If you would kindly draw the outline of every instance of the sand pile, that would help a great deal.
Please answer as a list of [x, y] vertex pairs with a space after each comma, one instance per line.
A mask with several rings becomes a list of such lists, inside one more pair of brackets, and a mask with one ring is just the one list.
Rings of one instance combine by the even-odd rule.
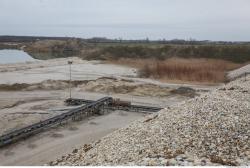
[[45, 81], [44, 81], [40, 83], [36, 84], [32, 84], [28, 87], [23, 90], [27, 90], [29, 91], [33, 90], [60, 90], [64, 89], [69, 88], [69, 86], [68, 81], [63, 81], [57, 80], [59, 81], [51, 80], [47, 80]]
[[[26, 91], [43, 90], [61, 90], [68, 89], [69, 87], [69, 81], [63, 80], [46, 80], [40, 83], [31, 84], [23, 83], [19, 83], [8, 85], [10, 84], [0, 84], [0, 91]], [[81, 85], [88, 82], [89, 81], [72, 81], [71, 84], [72, 87], [76, 87], [79, 85]]]
[[137, 121], [128, 126], [113, 133], [90, 145], [86, 145], [79, 149], [75, 150], [70, 154], [50, 163], [52, 165], [152, 165], [243, 165], [250, 165], [250, 76], [248, 76], [246, 81], [243, 79], [239, 79], [211, 92], [190, 100], [184, 103], [170, 107], [158, 113]]
[[[142, 96], [161, 97], [165, 97], [169, 96], [173, 94], [177, 94], [185, 96], [189, 96], [191, 94], [184, 94], [185, 90], [184, 92], [179, 92], [174, 90], [167, 87], [164, 87], [153, 84], [144, 83], [140, 83], [128, 80], [112, 78], [103, 77], [96, 80], [82, 81], [73, 81], [71, 82], [71, 86], [79, 91], [84, 91], [100, 93], [111, 94], [127, 94], [137, 96]], [[46, 80], [40, 83], [30, 84], [23, 83], [19, 84], [18, 83], [10, 85], [6, 84], [0, 84], [0, 91], [23, 91], [46, 90], [64, 90], [69, 88], [69, 81], [63, 80]], [[195, 90], [191, 90], [194, 92], [195, 94]]]
[[80, 86], [79, 87], [81, 91], [86, 91], [102, 93], [106, 93], [123, 94], [128, 94], [138, 96], [145, 96], [162, 97], [169, 96], [170, 94], [170, 90], [172, 89], [165, 87], [161, 87], [153, 84], [139, 83], [133, 81], [121, 79], [111, 78], [100, 78], [97, 80], [91, 81], [87, 83]]

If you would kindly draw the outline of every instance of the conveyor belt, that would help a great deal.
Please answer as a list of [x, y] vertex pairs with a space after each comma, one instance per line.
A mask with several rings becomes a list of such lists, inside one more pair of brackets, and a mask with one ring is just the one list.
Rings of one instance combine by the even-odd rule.
[[65, 102], [67, 105], [74, 106], [78, 105], [87, 104], [94, 102], [93, 100], [78, 99], [74, 99], [70, 98], [70, 99], [65, 100]]
[[[122, 105], [118, 106], [120, 105], [109, 104], [111, 105], [107, 108], [111, 109], [116, 110], [116, 109], [121, 110], [135, 112], [145, 112], [152, 113], [157, 112], [163, 109], [164, 108], [156, 107], [147, 106], [135, 105]], [[94, 102], [93, 100], [77, 99], [67, 99], [65, 102], [69, 105], [79, 105], [86, 104]]]
[[42, 131], [47, 128], [57, 125], [68, 119], [78, 117], [85, 114], [90, 115], [88, 114], [92, 115], [98, 111], [100, 111], [102, 106], [104, 108], [102, 109], [119, 110], [130, 111], [141, 112], [145, 112], [149, 113], [156, 112], [160, 111], [163, 108], [156, 107], [152, 107], [136, 105], [126, 104], [128, 105], [120, 104], [114, 104], [113, 102], [113, 98], [111, 97], [105, 97], [96, 101], [80, 99], [70, 99], [66, 100], [66, 103], [70, 105], [83, 105], [79, 107], [62, 114], [59, 115], [48, 119], [44, 121], [16, 130], [4, 135], [0, 136], [0, 147], [7, 146], [5, 145], [11, 144], [17, 141], [38, 133]]
[[105, 97], [96, 101], [93, 101], [90, 103], [69, 111], [65, 113], [59, 115], [46, 120], [32, 125], [18, 130], [13, 131], [5, 135], [1, 136], [0, 137], [0, 147], [13, 143], [19, 140], [40, 132], [45, 128], [53, 126], [59, 124], [65, 120], [66, 120], [75, 116], [82, 114], [82, 113], [93, 112], [97, 110], [102, 106], [107, 106], [112, 103], [112, 97]]

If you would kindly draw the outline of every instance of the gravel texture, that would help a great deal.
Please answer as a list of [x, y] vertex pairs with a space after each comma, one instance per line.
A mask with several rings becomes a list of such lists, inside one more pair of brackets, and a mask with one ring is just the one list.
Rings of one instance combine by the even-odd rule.
[[244, 77], [246, 73], [247, 74], [250, 74], [250, 64], [247, 65], [242, 67], [238, 69], [231, 71], [227, 73], [227, 78], [230, 80], [234, 80], [240, 77]]
[[162, 165], [179, 165], [183, 166], [202, 165], [235, 165], [250, 166], [250, 77], [248, 74], [246, 82], [244, 77], [231, 82], [226, 85], [212, 91], [201, 96], [179, 104], [174, 106], [168, 107], [160, 112], [146, 117], [140, 120], [134, 122], [125, 128], [118, 130], [96, 142], [89, 145], [84, 145], [81, 149], [76, 149], [70, 154], [48, 164], [51, 165], [147, 165], [151, 166]]

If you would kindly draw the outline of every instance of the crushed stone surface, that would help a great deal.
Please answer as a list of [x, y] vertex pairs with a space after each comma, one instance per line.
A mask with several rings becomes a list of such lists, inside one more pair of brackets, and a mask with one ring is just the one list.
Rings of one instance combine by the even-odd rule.
[[247, 74], [250, 74], [250, 64], [247, 65], [242, 67], [238, 69], [231, 71], [227, 73], [227, 77], [229, 80], [233, 80], [240, 77], [244, 77], [246, 73]]

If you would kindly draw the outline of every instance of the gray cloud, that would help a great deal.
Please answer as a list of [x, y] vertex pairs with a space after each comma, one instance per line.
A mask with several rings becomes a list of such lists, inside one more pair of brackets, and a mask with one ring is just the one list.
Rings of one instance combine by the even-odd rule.
[[60, 36], [78, 36], [82, 37], [103, 36], [115, 38], [121, 37], [130, 39], [133, 38], [143, 38], [148, 37], [152, 39], [167, 38], [167, 39], [176, 38], [190, 38], [216, 40], [231, 40], [238, 41], [245, 40], [250, 40], [250, 0], [0, 0], [0, 35], [37, 35]]

